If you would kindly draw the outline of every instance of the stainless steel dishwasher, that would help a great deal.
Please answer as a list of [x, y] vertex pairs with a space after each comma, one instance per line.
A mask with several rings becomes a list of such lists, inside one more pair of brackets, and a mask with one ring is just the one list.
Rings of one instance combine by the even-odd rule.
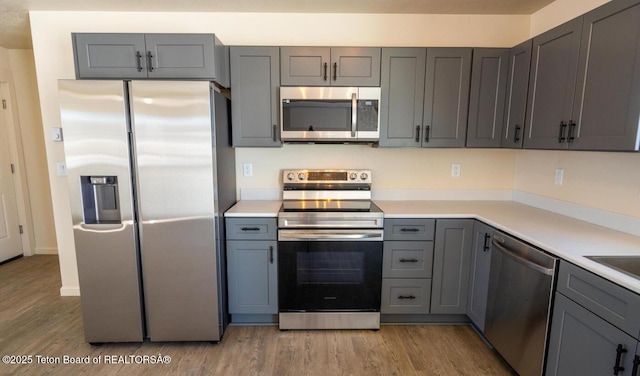
[[547, 332], [553, 286], [558, 259], [511, 236], [496, 231], [493, 236], [487, 309], [485, 328], [485, 336], [500, 354], [520, 376], [540, 376], [542, 373], [547, 341]]

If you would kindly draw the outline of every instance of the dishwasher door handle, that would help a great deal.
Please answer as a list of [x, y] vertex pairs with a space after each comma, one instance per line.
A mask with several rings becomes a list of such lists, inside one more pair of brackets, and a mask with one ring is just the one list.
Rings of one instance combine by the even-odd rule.
[[491, 243], [499, 250], [504, 254], [510, 257], [529, 268], [544, 274], [552, 276], [555, 270], [554, 268], [548, 268], [540, 265], [532, 261], [522, 257], [516, 254], [512, 251], [505, 247], [497, 241], [495, 236]]

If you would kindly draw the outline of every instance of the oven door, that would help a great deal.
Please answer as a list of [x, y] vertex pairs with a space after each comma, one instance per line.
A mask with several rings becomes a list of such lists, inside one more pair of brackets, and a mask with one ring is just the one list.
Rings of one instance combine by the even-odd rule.
[[368, 241], [356, 240], [307, 240], [279, 241], [278, 246], [279, 257], [278, 266], [279, 306], [281, 312], [380, 312], [383, 244], [381, 233], [378, 241], [364, 235]]

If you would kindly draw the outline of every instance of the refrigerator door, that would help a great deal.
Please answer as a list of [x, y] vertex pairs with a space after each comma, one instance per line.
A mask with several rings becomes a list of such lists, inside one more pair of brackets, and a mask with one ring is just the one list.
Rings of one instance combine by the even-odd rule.
[[124, 83], [120, 81], [85, 81], [59, 80], [59, 93], [71, 206], [85, 335], [86, 340], [91, 343], [110, 342], [138, 342], [144, 339], [142, 305], [136, 235], [133, 213], [130, 158]]
[[219, 341], [217, 273], [214, 227], [214, 191], [211, 102], [209, 82], [147, 81], [135, 81], [130, 84], [133, 129], [136, 157], [141, 253], [148, 335], [151, 341]]

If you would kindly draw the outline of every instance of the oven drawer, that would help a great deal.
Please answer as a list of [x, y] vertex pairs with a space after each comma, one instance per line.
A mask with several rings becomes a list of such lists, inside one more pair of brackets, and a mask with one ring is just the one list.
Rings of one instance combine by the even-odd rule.
[[425, 314], [429, 313], [431, 289], [431, 279], [393, 279], [385, 278], [382, 282], [381, 314]]
[[383, 278], [431, 278], [433, 261], [433, 241], [385, 241], [383, 248]]
[[435, 219], [427, 219], [414, 218], [410, 219], [384, 219], [384, 239], [387, 240], [426, 241], [433, 240], [435, 231]]
[[226, 218], [226, 238], [229, 240], [277, 240], [277, 218]]

